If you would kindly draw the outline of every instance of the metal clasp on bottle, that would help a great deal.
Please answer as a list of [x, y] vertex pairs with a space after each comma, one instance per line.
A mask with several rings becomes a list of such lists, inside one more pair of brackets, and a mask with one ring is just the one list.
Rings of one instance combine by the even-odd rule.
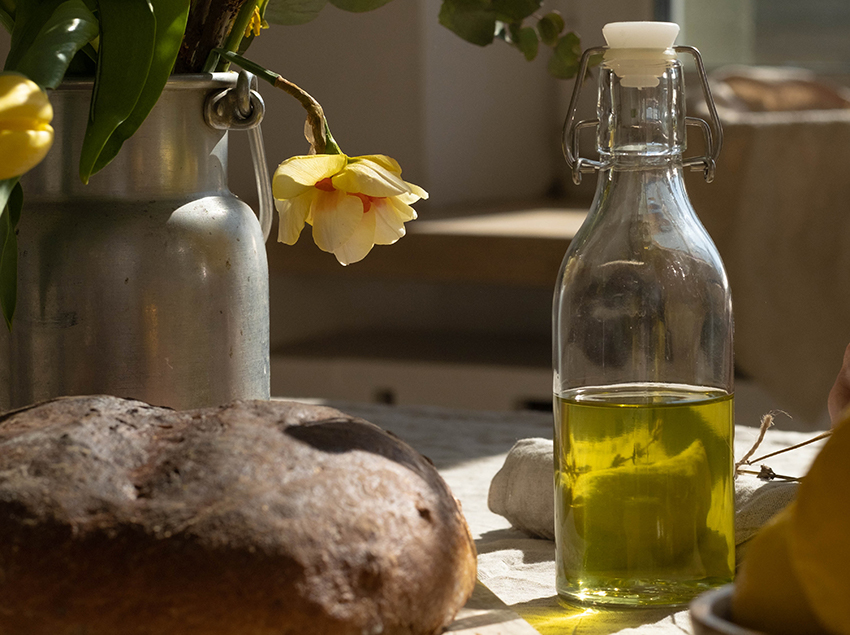
[[[578, 104], [578, 98], [583, 80], [586, 76], [590, 57], [605, 53], [606, 47], [595, 47], [585, 50], [582, 56], [562, 134], [562, 151], [567, 163], [571, 170], [573, 182], [577, 185], [581, 183], [582, 173], [595, 171], [605, 167], [602, 162], [580, 156], [579, 145], [580, 131], [585, 128], [599, 126], [599, 119], [575, 121]], [[697, 71], [701, 82], [704, 98], [708, 108], [711, 124], [700, 118], [685, 117], [686, 126], [697, 127], [702, 131], [705, 140], [706, 154], [701, 156], [685, 158], [682, 166], [697, 169], [702, 168], [706, 182], [711, 183], [714, 179], [716, 168], [716, 161], [722, 145], [723, 135], [721, 124], [712, 98], [707, 76], [701, 57], [697, 49], [691, 46], [674, 46], [676, 53], [689, 53], [694, 59]]]
[[271, 184], [269, 176], [260, 124], [265, 113], [265, 104], [257, 88], [257, 78], [247, 71], [240, 69], [235, 87], [226, 89], [208, 96], [204, 106], [204, 117], [208, 125], [216, 129], [225, 130], [247, 130], [258, 194], [259, 210], [258, 216], [265, 242], [269, 238], [273, 221], [273, 208]]

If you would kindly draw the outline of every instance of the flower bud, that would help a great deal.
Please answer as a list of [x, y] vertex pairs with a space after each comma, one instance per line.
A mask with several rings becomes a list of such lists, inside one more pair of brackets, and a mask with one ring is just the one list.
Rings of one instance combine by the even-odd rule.
[[6, 179], [21, 175], [39, 163], [48, 152], [52, 144], [54, 133], [53, 128], [49, 125], [53, 117], [52, 107], [45, 92], [34, 82], [21, 75], [3, 72], [0, 76], [0, 179]]

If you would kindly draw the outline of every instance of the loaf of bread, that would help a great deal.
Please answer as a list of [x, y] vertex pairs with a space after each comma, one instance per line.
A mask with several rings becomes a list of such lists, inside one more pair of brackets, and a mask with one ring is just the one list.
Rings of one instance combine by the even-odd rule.
[[372, 424], [329, 408], [285, 402], [239, 402], [216, 408], [180, 412], [111, 397], [62, 398], [0, 416], [0, 635], [376, 635], [440, 633], [467, 600], [475, 583], [475, 547], [457, 503], [431, 463], [407, 445]]

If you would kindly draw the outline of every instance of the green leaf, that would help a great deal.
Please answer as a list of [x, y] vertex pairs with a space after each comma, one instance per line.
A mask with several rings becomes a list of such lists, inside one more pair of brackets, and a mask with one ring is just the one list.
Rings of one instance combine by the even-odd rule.
[[6, 59], [4, 70], [15, 70], [22, 57], [30, 50], [33, 42], [45, 24], [50, 18], [57, 7], [62, 4], [63, 0], [44, 0], [37, 2], [31, 0], [20, 4], [16, 9], [14, 27], [12, 31], [10, 49]]
[[17, 0], [0, 0], [0, 11], [10, 17], [14, 21], [16, 9]]
[[359, 13], [371, 11], [380, 7], [388, 3], [391, 0], [330, 0], [331, 3], [338, 8], [346, 11]]
[[286, 25], [298, 25], [307, 23], [316, 18], [327, 3], [327, 0], [269, 0], [268, 4], [265, 11], [264, 17], [268, 23]]
[[537, 27], [541, 41], [546, 45], [552, 47], [556, 46], [558, 37], [565, 27], [565, 21], [558, 12], [554, 11], [539, 19]]
[[98, 35], [98, 22], [82, 0], [67, 0], [57, 7], [36, 36], [29, 49], [25, 52], [14, 70], [22, 73], [44, 88], [56, 88], [62, 81], [75, 54]]
[[14, 19], [13, 15], [6, 10], [0, 7], [0, 22], [6, 29], [10, 34], [14, 28]]
[[539, 46], [539, 42], [537, 32], [532, 27], [526, 27], [519, 30], [517, 39], [515, 40], [515, 44], [528, 61], [532, 61], [537, 55]]
[[92, 97], [90, 117], [83, 141], [80, 162], [80, 179], [87, 183], [108, 140], [116, 129], [133, 111], [145, 86], [151, 65], [156, 32], [156, 22], [151, 4], [146, 0], [99, 0], [100, 38], [98, 53], [98, 69]]
[[97, 68], [97, 52], [92, 43], [88, 43], [72, 58], [65, 75], [66, 78], [72, 77], [87, 78], [89, 79], [96, 76]]
[[439, 16], [439, 23], [450, 30], [463, 39], [473, 44], [485, 46], [493, 42], [496, 29], [496, 14], [489, 0], [443, 0]]
[[492, 5], [498, 19], [508, 22], [520, 22], [531, 15], [541, 7], [542, 0], [493, 0]]
[[580, 38], [574, 33], [570, 32], [561, 37], [557, 43], [548, 64], [548, 71], [554, 76], [561, 79], [569, 79], [576, 76], [579, 69], [580, 59], [582, 54]]
[[92, 169], [92, 174], [96, 173], [114, 159], [125, 141], [137, 131], [157, 102], [170, 75], [177, 57], [186, 27], [191, 0], [150, 0], [156, 20], [156, 29], [153, 55], [146, 81], [136, 104], [129, 116], [114, 130], [104, 145]]
[[17, 242], [16, 229], [20, 216], [23, 200], [23, 193], [17, 177], [0, 181], [0, 305], [7, 327], [11, 330], [16, 305], [17, 285]]

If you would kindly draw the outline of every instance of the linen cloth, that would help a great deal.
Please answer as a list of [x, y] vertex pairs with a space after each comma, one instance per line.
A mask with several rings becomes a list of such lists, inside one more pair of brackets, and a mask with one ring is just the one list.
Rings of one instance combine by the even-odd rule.
[[[478, 578], [497, 596], [542, 635], [569, 633], [575, 635], [680, 635], [691, 632], [687, 609], [596, 610], [561, 606], [555, 589], [555, 553], [553, 540], [532, 538], [513, 527], [507, 519], [490, 511], [487, 501], [490, 482], [504, 464], [510, 450], [519, 439], [551, 437], [553, 415], [533, 412], [502, 413], [455, 410], [431, 407], [397, 407], [334, 402], [327, 404], [356, 416], [360, 416], [392, 432], [431, 459], [460, 502], [478, 549]], [[802, 476], [824, 442], [819, 442], [765, 461], [778, 473]], [[758, 454], [787, 447], [811, 438], [816, 433], [769, 430]], [[735, 456], [740, 458], [751, 447], [758, 434], [757, 428], [736, 425]], [[451, 627], [450, 632], [475, 633], [476, 629], [459, 631]]]

